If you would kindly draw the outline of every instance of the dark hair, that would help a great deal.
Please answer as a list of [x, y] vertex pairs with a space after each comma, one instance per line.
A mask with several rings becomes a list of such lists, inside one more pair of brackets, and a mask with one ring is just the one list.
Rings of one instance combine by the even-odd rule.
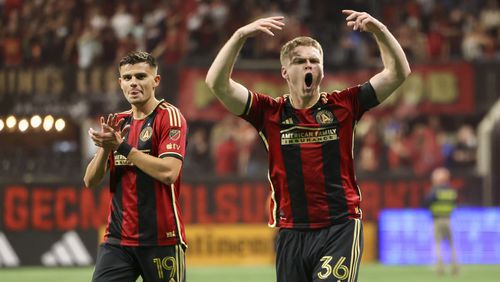
[[139, 63], [145, 62], [151, 66], [153, 67], [157, 67], [157, 63], [155, 58], [150, 54], [146, 52], [142, 51], [135, 51], [128, 53], [126, 56], [121, 59], [119, 63], [119, 67], [120, 67], [127, 64], [131, 64], [131, 65]]

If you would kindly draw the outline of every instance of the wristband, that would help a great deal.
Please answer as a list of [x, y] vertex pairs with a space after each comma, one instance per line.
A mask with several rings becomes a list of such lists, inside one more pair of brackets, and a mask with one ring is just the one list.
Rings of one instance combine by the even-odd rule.
[[116, 151], [127, 158], [131, 151], [133, 147], [130, 145], [125, 141], [123, 141], [118, 147]]

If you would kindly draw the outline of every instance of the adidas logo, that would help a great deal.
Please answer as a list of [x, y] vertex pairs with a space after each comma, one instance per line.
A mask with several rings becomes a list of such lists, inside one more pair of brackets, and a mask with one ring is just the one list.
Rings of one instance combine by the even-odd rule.
[[75, 265], [80, 266], [86, 266], [91, 265], [93, 261], [89, 253], [78, 235], [75, 231], [69, 231], [62, 236], [62, 239], [55, 243], [50, 250], [46, 252], [42, 255], [41, 260], [42, 264], [46, 266], [71, 266]]
[[0, 267], [3, 265], [8, 267], [12, 267], [19, 266], [20, 262], [18, 257], [6, 237], [1, 231], [0, 233]]

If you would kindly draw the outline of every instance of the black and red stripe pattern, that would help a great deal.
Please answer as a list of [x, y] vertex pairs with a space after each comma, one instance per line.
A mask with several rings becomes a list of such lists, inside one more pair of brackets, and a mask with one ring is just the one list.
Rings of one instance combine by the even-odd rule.
[[379, 103], [369, 82], [363, 85], [328, 94], [326, 103], [319, 101], [312, 107], [307, 109], [294, 109], [288, 96], [274, 99], [266, 95], [250, 92], [247, 106], [245, 112], [241, 117], [250, 122], [259, 132], [268, 150], [269, 164], [269, 176], [272, 191], [271, 213], [269, 225], [290, 228], [312, 229], [324, 227], [350, 219], [361, 217], [360, 203], [361, 199], [360, 192], [355, 180], [352, 151], [355, 126], [365, 111]]
[[[112, 199], [110, 205], [110, 214], [104, 240], [109, 243], [130, 246], [149, 246], [186, 244], [184, 228], [178, 202], [181, 174], [174, 184], [167, 185], [153, 178], [128, 161], [125, 157], [116, 152], [110, 158], [111, 181], [110, 188]], [[118, 119], [125, 119], [125, 125], [130, 125], [130, 129], [125, 138], [127, 143], [144, 153], [160, 158], [173, 157], [183, 159], [185, 151], [187, 126], [184, 118], [177, 108], [165, 102], [161, 101], [155, 109], [144, 119], [133, 119], [131, 111], [120, 113]]]

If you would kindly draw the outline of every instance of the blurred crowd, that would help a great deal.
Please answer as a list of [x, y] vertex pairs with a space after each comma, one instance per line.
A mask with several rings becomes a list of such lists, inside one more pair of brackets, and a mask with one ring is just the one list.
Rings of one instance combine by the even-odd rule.
[[470, 124], [435, 116], [423, 117], [408, 121], [387, 117], [382, 120], [377, 120], [374, 116], [367, 115], [362, 120], [357, 128], [357, 135], [355, 139], [358, 145], [355, 149], [358, 172], [368, 174], [388, 170], [394, 173], [406, 174], [411, 173], [421, 176], [430, 174], [437, 167], [445, 166], [461, 172], [465, 172], [474, 168], [476, 161], [477, 139], [474, 127]]
[[[309, 35], [318, 39], [324, 47], [326, 71], [344, 71], [361, 68], [377, 67], [381, 64], [375, 41], [366, 34], [347, 29], [340, 6], [369, 12], [388, 26], [403, 47], [412, 65], [440, 63], [458, 60], [500, 60], [500, 0], [337, 0], [333, 1], [313, 0], [152, 0], [136, 1], [114, 0], [0, 0], [0, 67], [5, 69], [28, 66], [73, 65], [85, 70], [93, 66], [114, 64], [129, 51], [139, 49], [148, 51], [158, 58], [162, 68], [171, 70], [172, 77], [184, 66], [206, 66], [230, 35], [239, 27], [259, 17], [281, 15], [286, 16], [286, 29], [271, 40], [251, 39], [241, 52], [242, 60], [271, 59], [277, 60], [283, 43], [298, 35]], [[464, 122], [464, 117], [437, 116], [402, 118], [391, 116], [380, 118], [367, 114], [357, 127], [356, 144], [356, 166], [360, 174], [371, 174], [385, 170], [401, 173], [427, 174], [435, 167], [444, 165], [450, 167], [470, 169], [474, 166], [477, 143], [475, 130], [478, 120], [474, 117]], [[229, 115], [218, 123], [191, 121], [185, 165], [186, 175], [248, 176], [263, 176], [267, 170], [266, 153], [259, 137], [248, 123]], [[15, 165], [2, 165], [4, 172], [15, 176]]]
[[[423, 177], [428, 175], [437, 167], [445, 166], [456, 172], [470, 173], [474, 170], [476, 162], [477, 137], [473, 120], [465, 121], [443, 116], [418, 117], [414, 119], [398, 119], [387, 115], [381, 119], [367, 112], [356, 128], [354, 156], [358, 176], [375, 176], [382, 171], [390, 171], [393, 175], [408, 176], [414, 175]], [[202, 123], [190, 124], [189, 143], [185, 161], [185, 172], [190, 175], [207, 176], [207, 175], [260, 177], [267, 174], [267, 156], [262, 141], [250, 124], [229, 114], [222, 122], [212, 124]]]
[[188, 145], [184, 165], [184, 172], [186, 175], [204, 177], [212, 175], [223, 177], [243, 176], [248, 177], [264, 177], [267, 173], [267, 155], [263, 143], [253, 127], [245, 121], [235, 116], [228, 114], [221, 122], [213, 123], [191, 123], [188, 138]]
[[241, 57], [252, 59], [276, 59], [283, 43], [298, 35], [310, 35], [318, 39], [324, 46], [326, 64], [345, 67], [362, 67], [380, 64], [375, 43], [364, 34], [350, 30], [345, 26], [340, 9], [347, 6], [360, 10], [368, 11], [384, 22], [395, 34], [413, 63], [424, 63], [457, 59], [474, 60], [500, 58], [500, 0], [381, 0], [377, 1], [345, 0], [328, 1], [314, 0], [154, 0], [136, 1], [114, 0], [107, 1], [97, 0], [1, 0], [0, 5], [0, 65], [8, 67], [23, 65], [58, 64], [76, 64], [83, 69], [95, 64], [115, 62], [130, 50], [140, 49], [148, 51], [161, 58], [164, 65], [175, 65], [186, 60], [203, 61], [210, 60], [229, 36], [239, 27], [259, 17], [274, 15], [285, 15], [287, 27], [272, 40], [256, 40], [245, 46]]

